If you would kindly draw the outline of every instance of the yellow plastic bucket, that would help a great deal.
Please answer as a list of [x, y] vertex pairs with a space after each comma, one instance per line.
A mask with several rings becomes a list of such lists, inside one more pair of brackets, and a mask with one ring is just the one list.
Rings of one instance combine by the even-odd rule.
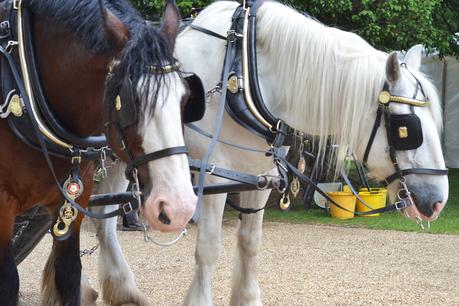
[[[356, 212], [364, 212], [384, 207], [386, 205], [386, 201], [387, 189], [383, 188], [371, 188], [369, 192], [367, 188], [361, 188], [358, 194], [372, 209], [371, 209], [366, 206], [361, 202], [357, 199], [356, 206]], [[363, 215], [358, 215], [364, 217], [373, 217], [381, 215], [378, 212], [377, 214]]]
[[352, 193], [348, 192], [327, 192], [330, 198], [334, 200], [338, 204], [344, 208], [348, 210], [348, 211], [342, 209], [331, 203], [328, 203], [330, 210], [330, 215], [335, 218], [342, 219], [349, 219], [354, 217], [354, 214], [356, 202], [356, 197]]

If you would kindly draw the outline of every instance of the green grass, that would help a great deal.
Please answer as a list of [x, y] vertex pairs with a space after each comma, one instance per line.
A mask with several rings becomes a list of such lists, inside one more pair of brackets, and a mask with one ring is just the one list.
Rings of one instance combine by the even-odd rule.
[[[294, 210], [286, 211], [280, 211], [276, 209], [266, 209], [264, 219], [268, 221], [299, 223], [330, 224], [355, 227], [362, 227], [372, 229], [393, 230], [419, 232], [423, 232], [419, 226], [413, 221], [406, 218], [397, 212], [385, 213], [378, 217], [357, 217], [347, 220], [340, 220], [329, 217], [324, 209], [313, 208], [309, 210], [305, 210], [298, 206], [294, 206]], [[424, 232], [459, 235], [459, 169], [450, 169], [449, 179], [450, 187], [450, 192], [447, 204], [440, 216], [435, 222], [431, 223], [431, 229]], [[224, 216], [231, 217], [238, 216], [235, 211], [227, 211]]]

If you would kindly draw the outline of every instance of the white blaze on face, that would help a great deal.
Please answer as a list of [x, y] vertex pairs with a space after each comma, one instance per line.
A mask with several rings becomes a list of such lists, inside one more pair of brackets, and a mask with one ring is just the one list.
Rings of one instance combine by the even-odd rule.
[[[148, 167], [152, 185], [152, 191], [145, 201], [143, 209], [144, 215], [154, 229], [162, 231], [174, 231], [184, 228], [193, 215], [196, 206], [197, 198], [193, 191], [188, 164], [187, 155], [179, 154], [148, 162]], [[152, 113], [147, 110], [144, 118], [140, 125], [139, 131], [143, 137], [143, 149], [146, 154], [177, 146], [184, 146], [181, 118], [181, 102], [186, 90], [183, 82], [176, 73], [165, 74], [165, 79], [162, 88], [159, 90], [153, 118], [149, 115]], [[163, 223], [157, 218], [162, 211], [170, 221], [169, 226]], [[155, 92], [155, 88], [150, 88], [150, 93]]]

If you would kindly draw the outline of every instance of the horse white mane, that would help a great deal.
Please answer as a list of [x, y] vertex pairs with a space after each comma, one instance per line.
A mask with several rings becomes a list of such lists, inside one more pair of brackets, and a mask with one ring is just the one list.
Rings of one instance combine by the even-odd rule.
[[[369, 131], [362, 131], [361, 123], [376, 112], [378, 94], [382, 89], [385, 78], [385, 68], [388, 54], [375, 49], [356, 34], [326, 26], [282, 4], [276, 2], [266, 1], [260, 8], [257, 14], [257, 38], [258, 70], [265, 101], [269, 109], [277, 116], [296, 129], [320, 137], [319, 150], [319, 162], [324, 163], [325, 149], [329, 135], [332, 144], [339, 144], [338, 154], [330, 156], [330, 162], [340, 168], [341, 161], [349, 149], [356, 148], [357, 143], [368, 140]], [[424, 91], [432, 103], [432, 115], [437, 125], [442, 126], [441, 108], [435, 88], [421, 73], [415, 73], [422, 85]], [[235, 2], [218, 1], [211, 5], [198, 16], [197, 22], [226, 11], [235, 9], [239, 4]]]

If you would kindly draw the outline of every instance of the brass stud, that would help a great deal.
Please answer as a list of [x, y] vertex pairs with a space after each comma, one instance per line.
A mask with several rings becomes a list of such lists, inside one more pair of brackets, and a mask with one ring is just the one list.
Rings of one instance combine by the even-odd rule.
[[378, 98], [380, 103], [385, 104], [386, 104], [390, 101], [391, 95], [388, 91], [381, 91]]
[[229, 91], [234, 94], [235, 94], [239, 91], [238, 80], [237, 76], [235, 75], [233, 75], [229, 78], [227, 86]]
[[23, 111], [20, 97], [16, 94], [14, 94], [11, 98], [9, 106], [9, 109], [12, 114], [17, 117], [21, 117], [23, 115]]
[[116, 111], [120, 111], [122, 107], [122, 104], [120, 96], [118, 95], [115, 99], [115, 107]]

